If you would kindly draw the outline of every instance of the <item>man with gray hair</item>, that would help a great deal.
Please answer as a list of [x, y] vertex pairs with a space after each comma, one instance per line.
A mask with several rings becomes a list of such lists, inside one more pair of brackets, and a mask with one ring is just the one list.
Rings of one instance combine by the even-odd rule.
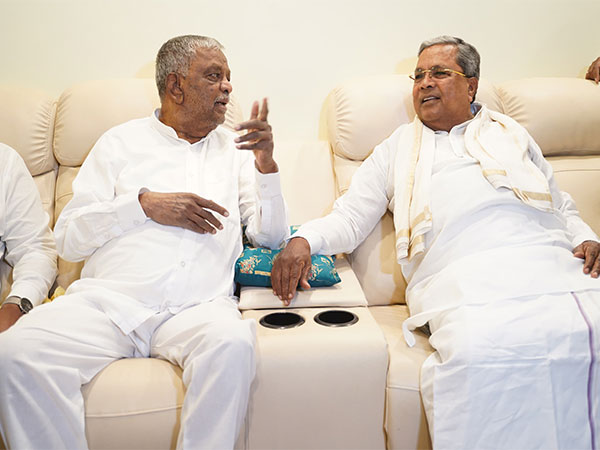
[[241, 319], [234, 293], [234, 264], [242, 249], [241, 223], [246, 225], [246, 235], [255, 244], [276, 249], [288, 235], [287, 215], [280, 188], [278, 167], [273, 158], [273, 138], [267, 119], [268, 101], [253, 104], [251, 118], [235, 127], [247, 131], [242, 137], [218, 125], [223, 124], [232, 88], [227, 60], [218, 41], [203, 36], [181, 36], [167, 41], [158, 52], [155, 75], [162, 106], [149, 117], [131, 121], [106, 131], [94, 146], [73, 183], [73, 197], [62, 212], [54, 230], [59, 254], [68, 261], [86, 261], [80, 279], [74, 282], [63, 297], [35, 309], [0, 336], [0, 431], [9, 448], [87, 449], [81, 387], [115, 359], [130, 357], [157, 357], [181, 366], [186, 389], [177, 448], [232, 448], [246, 412], [250, 387], [255, 371], [254, 352], [255, 322]]
[[558, 189], [550, 166], [527, 131], [513, 120], [474, 101], [478, 86], [479, 55], [474, 47], [458, 38], [444, 36], [422, 43], [413, 75], [413, 104], [417, 115], [412, 123], [401, 126], [368, 157], [354, 175], [349, 190], [337, 200], [332, 214], [305, 224], [294, 234], [275, 262], [272, 272], [273, 291], [287, 305], [294, 296], [298, 282], [306, 289], [311, 253], [332, 254], [352, 251], [368, 236], [387, 209], [393, 211], [396, 236], [396, 255], [407, 283], [406, 299], [412, 316], [402, 324], [407, 345], [414, 345], [413, 329], [429, 324], [431, 345], [436, 351], [424, 362], [421, 372], [421, 391], [434, 449], [521, 448], [596, 448], [600, 427], [600, 375], [597, 364], [600, 359], [600, 246], [597, 235], [581, 220], [570, 196]]

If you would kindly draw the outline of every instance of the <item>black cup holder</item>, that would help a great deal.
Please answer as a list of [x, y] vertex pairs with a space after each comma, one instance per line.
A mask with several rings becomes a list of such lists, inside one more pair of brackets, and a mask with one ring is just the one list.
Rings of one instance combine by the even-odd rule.
[[318, 324], [329, 327], [343, 327], [352, 325], [359, 321], [358, 317], [353, 313], [349, 311], [341, 310], [329, 310], [318, 313], [314, 318], [314, 319]]
[[296, 313], [290, 312], [274, 312], [276, 313], [271, 313], [264, 316], [259, 320], [260, 324], [265, 327], [275, 329], [285, 329], [294, 328], [302, 325], [306, 320], [300, 315]]

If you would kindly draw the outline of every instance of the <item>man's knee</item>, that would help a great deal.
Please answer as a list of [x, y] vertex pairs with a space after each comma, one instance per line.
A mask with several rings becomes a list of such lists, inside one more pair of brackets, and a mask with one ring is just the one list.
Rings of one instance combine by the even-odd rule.
[[219, 327], [219, 331], [215, 332], [211, 339], [215, 345], [224, 350], [234, 354], [245, 355], [253, 355], [255, 343], [255, 323], [245, 320], [241, 320], [229, 324], [223, 327]]
[[[205, 330], [205, 335], [201, 338], [206, 345], [202, 346], [205, 350], [213, 352], [221, 359], [226, 359], [236, 363], [252, 363], [254, 359], [255, 345], [255, 325], [254, 321], [240, 320], [239, 321], [215, 322], [209, 331]], [[198, 349], [198, 354], [202, 353], [202, 350]]]

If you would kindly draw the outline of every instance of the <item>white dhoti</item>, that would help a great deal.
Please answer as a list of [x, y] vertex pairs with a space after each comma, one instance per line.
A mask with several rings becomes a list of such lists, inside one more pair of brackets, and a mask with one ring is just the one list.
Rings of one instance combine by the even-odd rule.
[[81, 387], [112, 361], [120, 358], [149, 356], [164, 359], [182, 367], [186, 394], [183, 406], [177, 448], [232, 448], [246, 412], [250, 385], [255, 373], [254, 349], [255, 335], [255, 321], [242, 320], [234, 298], [223, 297], [186, 309], [175, 315], [168, 312], [157, 313], [129, 334], [124, 334], [93, 301], [93, 293], [66, 295], [47, 305], [42, 305], [20, 319], [16, 325], [0, 335], [0, 398], [0, 429], [8, 448], [49, 449], [86, 449], [84, 406]]
[[[407, 300], [412, 315], [404, 324], [409, 345], [411, 341], [410, 330], [429, 322], [432, 333], [430, 344], [437, 350], [423, 364], [421, 376], [421, 389], [433, 446], [437, 449], [598, 449], [600, 385], [600, 281], [584, 274], [582, 261], [572, 255], [572, 249], [584, 240], [598, 238], [579, 218], [569, 196], [559, 191], [552, 177], [552, 170], [534, 144], [527, 154], [539, 169], [515, 179], [520, 182], [540, 180], [540, 188], [525, 189], [533, 199], [552, 198], [552, 209], [533, 207], [504, 185], [496, 186], [485, 176], [483, 162], [466, 151], [464, 134], [469, 122], [451, 129], [451, 133], [435, 132], [435, 142], [420, 151], [435, 152], [431, 169], [431, 229], [423, 235], [423, 252], [404, 264], [403, 271], [408, 281]], [[498, 135], [500, 124], [488, 122], [489, 132], [481, 135], [500, 158], [512, 152], [511, 136]], [[525, 158], [525, 168], [532, 169], [532, 161]]]
[[483, 304], [466, 305], [440, 315], [430, 322], [432, 344], [437, 350], [423, 364], [421, 376], [421, 389], [434, 447], [442, 449], [478, 449], [493, 448], [516, 449], [584, 449], [597, 448], [600, 429], [600, 291], [581, 292], [497, 300]]

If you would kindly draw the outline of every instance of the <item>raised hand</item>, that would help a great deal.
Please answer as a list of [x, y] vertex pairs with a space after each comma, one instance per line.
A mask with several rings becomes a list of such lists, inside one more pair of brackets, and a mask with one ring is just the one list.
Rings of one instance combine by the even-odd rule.
[[246, 134], [235, 139], [238, 149], [245, 150], [252, 150], [254, 154], [256, 162], [256, 168], [262, 173], [274, 173], [278, 171], [278, 167], [273, 157], [273, 151], [274, 145], [271, 127], [267, 121], [268, 113], [268, 103], [266, 97], [262, 102], [262, 107], [259, 109], [259, 104], [256, 100], [252, 106], [251, 115], [250, 120], [236, 125], [235, 130], [249, 130]]

